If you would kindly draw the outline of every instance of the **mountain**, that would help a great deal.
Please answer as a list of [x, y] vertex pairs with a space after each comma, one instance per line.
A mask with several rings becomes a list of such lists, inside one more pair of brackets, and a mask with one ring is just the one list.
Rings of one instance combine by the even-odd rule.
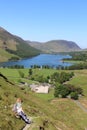
[[27, 41], [29, 44], [30, 45], [33, 47], [34, 47], [44, 52], [51, 53], [64, 52], [78, 51], [82, 50], [81, 49], [75, 42], [64, 40], [52, 40], [44, 43], [36, 42], [32, 42], [28, 41], [30, 42]]
[[0, 61], [5, 61], [9, 59], [17, 59], [30, 57], [40, 54], [40, 50], [38, 50], [30, 46], [26, 41], [21, 38], [10, 33], [4, 29], [5, 28], [0, 27]]

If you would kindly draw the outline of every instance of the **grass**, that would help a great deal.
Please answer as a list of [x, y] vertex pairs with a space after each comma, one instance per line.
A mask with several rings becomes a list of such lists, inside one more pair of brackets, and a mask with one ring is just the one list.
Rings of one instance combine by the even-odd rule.
[[37, 69], [39, 70], [35, 69], [32, 71], [35, 71], [33, 72], [37, 74], [38, 71], [38, 74], [45, 76], [46, 76], [50, 75], [58, 70], [54, 69]]
[[[84, 129], [86, 127], [87, 128], [86, 122], [87, 118], [87, 114], [86, 116], [85, 112], [83, 112], [79, 107], [78, 108], [74, 102], [68, 99], [61, 99], [59, 100], [57, 99], [52, 102], [54, 106], [56, 103], [56, 106], [55, 106], [58, 110], [59, 111], [60, 111], [58, 114], [59, 119], [63, 121], [61, 122], [66, 122], [64, 123], [69, 125], [69, 128], [76, 130]], [[57, 115], [57, 112], [56, 113]]]
[[13, 54], [8, 53], [8, 52], [3, 49], [0, 48], [0, 62], [4, 62], [11, 58], [11, 57], [15, 57], [15, 55]]
[[[33, 118], [34, 122], [29, 129], [30, 130], [38, 130], [39, 128], [39, 126], [43, 126], [43, 123], [46, 119], [48, 122], [46, 126], [44, 126], [45, 130], [58, 130], [59, 128], [62, 130], [85, 130], [83, 129], [87, 128], [87, 113], [86, 113], [73, 102], [73, 100], [69, 99], [54, 98], [53, 93], [54, 93], [53, 90], [50, 90], [49, 94], [36, 94], [30, 91], [31, 90], [27, 87], [23, 89], [15, 85], [12, 85], [8, 83], [2, 78], [0, 76], [0, 114], [1, 112], [0, 125], [1, 129], [7, 130], [7, 129], [11, 130], [10, 129], [16, 130], [14, 129], [21, 129], [25, 124], [22, 120], [15, 118], [12, 112], [12, 105], [16, 100], [17, 97], [21, 97], [23, 101], [23, 107], [26, 114], [32, 117], [38, 117], [34, 119]], [[85, 96], [80, 99], [80, 101], [83, 105], [84, 102], [87, 102], [87, 70], [76, 70], [74, 71], [75, 75], [69, 82], [70, 83], [83, 88]], [[17, 69], [10, 69], [4, 68], [6, 69], [0, 68], [0, 72], [6, 76], [8, 77], [8, 79], [12, 81], [13, 78], [15, 83], [19, 78], [21, 78]], [[51, 74], [56, 71], [60, 72], [61, 71], [49, 69], [45, 70], [39, 70], [35, 69], [34, 68], [33, 73], [36, 74], [47, 76]], [[28, 75], [28, 69], [21, 69], [21, 70], [25, 75], [26, 78]], [[27, 82], [31, 82], [27, 79], [20, 79], [23, 80], [27, 80]], [[15, 78], [16, 76], [17, 78], [17, 79]]]
[[54, 100], [54, 90], [52, 88], [48, 94], [42, 94], [38, 93], [40, 94], [36, 93], [35, 95], [41, 99], [47, 101], [48, 102], [52, 100], [53, 98]]
[[70, 60], [62, 60], [65, 62], [74, 63], [78, 64], [76, 63], [80, 64], [78, 63], [84, 63], [84, 61], [78, 60], [72, 60], [68, 59]]
[[69, 83], [73, 84], [79, 87], [79, 86], [83, 89], [84, 93], [84, 95], [87, 99], [87, 70], [76, 70], [75, 72], [74, 70], [75, 76], [72, 80], [71, 79]]

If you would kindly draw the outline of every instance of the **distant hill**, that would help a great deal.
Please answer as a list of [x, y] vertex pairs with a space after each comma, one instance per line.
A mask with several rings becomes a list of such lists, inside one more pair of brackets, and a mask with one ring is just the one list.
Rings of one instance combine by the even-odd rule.
[[22, 58], [31, 57], [39, 54], [40, 52], [40, 50], [38, 50], [30, 46], [26, 41], [21, 38], [10, 33], [1, 27], [0, 28], [0, 61], [5, 61], [9, 59], [15, 59]]
[[44, 43], [36, 42], [32, 42], [28, 41], [29, 45], [31, 45], [31, 46], [36, 48], [44, 52], [52, 53], [63, 52], [79, 51], [82, 49], [74, 42], [65, 40], [51, 40], [53, 41], [49, 41]]
[[84, 49], [83, 50], [83, 51], [87, 51], [87, 48], [86, 48]]

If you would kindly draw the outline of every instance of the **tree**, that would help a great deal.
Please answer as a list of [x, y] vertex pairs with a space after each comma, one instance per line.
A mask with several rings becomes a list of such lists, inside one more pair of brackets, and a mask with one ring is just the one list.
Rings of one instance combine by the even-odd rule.
[[33, 72], [32, 69], [29, 69], [29, 75], [32, 75]]
[[72, 99], [77, 100], [78, 98], [79, 97], [77, 92], [71, 92], [70, 96], [71, 96]]
[[60, 96], [64, 98], [65, 98], [70, 95], [71, 98], [77, 100], [79, 96], [79, 94], [83, 95], [83, 91], [82, 88], [78, 87], [78, 88], [70, 84], [62, 84], [56, 83], [55, 85], [54, 96], [56, 97], [60, 97]]
[[74, 73], [70, 72], [72, 73], [61, 72], [61, 73], [56, 72], [52, 74], [51, 77], [51, 81], [56, 82], [58, 82], [62, 84], [63, 83], [67, 81], [69, 81], [70, 77], [71, 79], [73, 75], [74, 77]]
[[19, 74], [21, 78], [24, 78], [24, 73], [21, 71], [19, 71]]
[[59, 86], [59, 83], [57, 83], [55, 84], [54, 95], [55, 97], [59, 97], [60, 91], [61, 90]]
[[66, 88], [63, 84], [58, 85], [60, 84], [56, 84], [54, 94], [55, 97], [59, 97], [61, 94], [61, 97], [65, 98], [69, 93], [68, 88], [67, 90], [67, 86]]

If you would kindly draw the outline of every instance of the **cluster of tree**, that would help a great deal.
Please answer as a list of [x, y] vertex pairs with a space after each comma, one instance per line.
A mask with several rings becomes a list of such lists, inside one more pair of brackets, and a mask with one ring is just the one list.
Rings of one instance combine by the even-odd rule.
[[76, 70], [87, 69], [87, 62], [83, 62], [83, 63], [74, 64], [70, 66], [59, 66], [55, 68], [58, 70]]
[[68, 53], [73, 57], [71, 58], [66, 59], [68, 58], [66, 58], [64, 59], [69, 60], [74, 60], [78, 61], [76, 60], [83, 61], [87, 61], [87, 51], [82, 51], [78, 52], [72, 52]]
[[[13, 66], [8, 66], [8, 68], [17, 69], [24, 69], [24, 66], [22, 65], [15, 65]], [[4, 66], [4, 68], [5, 68], [5, 67]]]
[[[55, 69], [60, 70], [76, 70], [87, 69], [87, 62], [83, 62], [83, 63], [74, 64], [70, 66], [62, 66], [62, 65], [55, 67]], [[31, 65], [30, 69], [31, 68], [35, 68], [34, 69], [38, 68], [45, 69], [54, 69], [54, 66], [44, 65], [43, 66], [37, 65]]]
[[83, 91], [79, 86], [78, 88], [70, 84], [62, 84], [56, 83], [55, 85], [55, 89], [54, 96], [56, 97], [60, 97], [64, 98], [69, 97], [76, 100], [78, 99], [79, 95], [83, 95]]
[[65, 68], [65, 69], [72, 70], [76, 70], [87, 69], [87, 62], [85, 62], [83, 63], [76, 64], [66, 67]]
[[69, 96], [71, 98], [77, 100], [79, 96], [79, 95], [83, 95], [83, 91], [82, 88], [78, 87], [77, 89], [74, 85], [68, 84], [64, 84], [64, 82], [69, 81], [74, 75], [74, 73], [73, 72], [69, 73], [63, 72], [60, 73], [56, 72], [52, 75], [51, 76], [51, 80], [54, 85], [55, 85], [54, 94], [55, 97], [60, 97], [65, 98]]
[[48, 83], [49, 82], [48, 78], [43, 76], [44, 75], [33, 75], [29, 78], [32, 80], [33, 80], [37, 81], [41, 83]]
[[34, 76], [33, 71], [30, 67], [28, 74], [29, 72], [29, 77], [31, 80], [35, 80], [41, 82], [47, 82], [48, 83], [50, 79], [51, 83], [55, 84], [53, 83], [58, 82], [62, 84], [63, 83], [70, 80], [70, 77], [71, 79], [74, 75], [74, 73], [73, 72], [69, 73], [63, 72], [60, 73], [56, 72], [54, 73], [50, 76], [45, 77], [42, 75], [35, 75]]
[[34, 64], [36, 65], [31, 65], [30, 69], [31, 68], [33, 69], [40, 68], [42, 67], [39, 65], [38, 65]]
[[74, 73], [73, 72], [69, 73], [63, 72], [60, 73], [56, 72], [52, 74], [51, 77], [51, 82], [56, 83], [54, 82], [58, 82], [62, 84], [63, 83], [70, 80], [70, 77], [71, 79], [74, 75]]
[[35, 68], [34, 69], [38, 68], [47, 69], [51, 69], [52, 68], [53, 70], [53, 67], [48, 65], [41, 65], [43, 66], [38, 65], [34, 64], [36, 65], [31, 65], [30, 69], [31, 68]]
[[43, 83], [45, 83], [43, 82], [48, 83], [49, 82], [50, 76], [45, 77], [42, 75], [37, 75], [39, 74], [34, 75], [33, 72], [33, 71], [30, 67], [28, 74], [29, 72], [29, 79], [33, 80]]
[[13, 57], [12, 57], [8, 60], [11, 61], [17, 61], [21, 58], [15, 56]]
[[76, 70], [87, 69], [87, 62], [81, 62], [83, 63], [74, 64], [70, 66], [59, 66], [55, 68], [58, 70]]
[[46, 82], [44, 83], [48, 83], [49, 81], [48, 77], [44, 77], [43, 75], [33, 75], [33, 71], [30, 67], [29, 72], [29, 79], [37, 81], [42, 83]]
[[42, 65], [43, 70], [44, 69], [49, 69], [54, 67], [47, 65], [46, 65]]

